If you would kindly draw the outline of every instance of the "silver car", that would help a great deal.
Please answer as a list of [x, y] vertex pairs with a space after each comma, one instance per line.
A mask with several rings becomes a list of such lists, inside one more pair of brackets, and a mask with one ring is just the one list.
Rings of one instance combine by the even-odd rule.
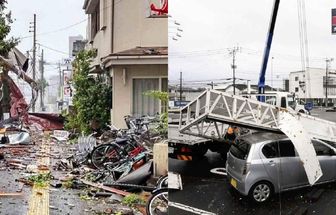
[[[300, 188], [306, 186], [310, 186], [304, 168], [292, 143], [285, 135], [260, 132], [251, 134], [239, 138], [234, 145], [232, 145], [228, 154], [227, 162], [226, 166], [228, 178], [231, 185], [242, 194], [250, 197], [254, 202], [261, 203], [267, 201], [273, 193]], [[318, 180], [317, 184], [336, 181], [336, 151], [334, 143], [328, 143], [318, 140], [313, 140], [313, 144], [324, 175]]]

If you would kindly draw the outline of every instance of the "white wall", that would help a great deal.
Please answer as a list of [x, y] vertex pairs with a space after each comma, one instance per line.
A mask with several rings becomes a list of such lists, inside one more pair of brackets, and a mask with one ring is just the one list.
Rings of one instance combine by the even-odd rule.
[[[290, 92], [294, 93], [300, 98], [325, 98], [325, 94], [323, 84], [323, 78], [325, 75], [325, 69], [319, 68], [308, 68], [305, 73], [304, 71], [296, 72], [291, 72], [289, 76], [289, 86]], [[304, 93], [303, 89], [299, 85], [299, 81], [304, 81], [306, 85], [306, 90], [309, 92], [305, 93]], [[336, 98], [336, 95], [330, 95], [329, 93], [328, 97], [331, 98]], [[299, 87], [299, 92], [295, 92], [295, 87]], [[298, 81], [295, 81], [295, 77], [299, 77]]]

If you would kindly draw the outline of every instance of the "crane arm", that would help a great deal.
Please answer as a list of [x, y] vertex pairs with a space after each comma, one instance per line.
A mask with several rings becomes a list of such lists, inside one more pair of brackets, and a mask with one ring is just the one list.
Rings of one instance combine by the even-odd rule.
[[[269, 27], [269, 29], [266, 44], [264, 51], [263, 60], [261, 70], [259, 75], [258, 88], [258, 92], [259, 94], [263, 94], [266, 92], [264, 91], [265, 85], [265, 76], [268, 62], [269, 56], [270, 51], [273, 38], [274, 31], [277, 15], [280, 2], [280, 0], [275, 0], [274, 4], [273, 11]], [[264, 101], [264, 97], [263, 96], [259, 96], [259, 101]]]

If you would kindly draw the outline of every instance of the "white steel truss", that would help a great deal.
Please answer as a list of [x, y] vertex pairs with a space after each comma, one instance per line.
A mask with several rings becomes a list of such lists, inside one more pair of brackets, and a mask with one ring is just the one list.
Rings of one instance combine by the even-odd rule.
[[181, 109], [180, 118], [180, 132], [186, 134], [221, 141], [226, 133], [228, 125], [234, 125], [251, 129], [286, 134], [292, 142], [302, 162], [308, 178], [309, 183], [313, 186], [323, 174], [313, 146], [311, 140], [315, 138], [329, 141], [336, 142], [336, 123], [325, 120], [271, 105], [257, 100], [240, 96], [236, 96], [216, 90], [207, 90], [187, 105]]
[[277, 107], [254, 99], [238, 96], [215, 90], [207, 90], [202, 93], [193, 101], [181, 109], [180, 120], [180, 132], [183, 133], [200, 137], [208, 138], [221, 141], [224, 136], [228, 125], [236, 125], [240, 127], [250, 128], [254, 130], [260, 130], [279, 133], [283, 133], [279, 127], [280, 117], [280, 112], [288, 112], [300, 122], [305, 130], [311, 137], [329, 141], [336, 142], [336, 123], [325, 120], [300, 113], [295, 112], [282, 108]]

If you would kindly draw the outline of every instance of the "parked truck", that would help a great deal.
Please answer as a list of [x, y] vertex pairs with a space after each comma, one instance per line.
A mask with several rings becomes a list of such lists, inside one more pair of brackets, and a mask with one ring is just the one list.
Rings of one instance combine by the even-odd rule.
[[[174, 109], [169, 111], [168, 129], [169, 135], [168, 139], [169, 151], [169, 157], [176, 159], [190, 161], [194, 160], [198, 160], [204, 156], [208, 150], [219, 153], [222, 157], [225, 162], [226, 160], [227, 153], [230, 147], [230, 141], [228, 141], [223, 137], [222, 141], [215, 140], [198, 137], [180, 133], [179, 130], [180, 109]], [[287, 92], [269, 92], [271, 93], [259, 94], [248, 94], [241, 96], [250, 98], [258, 100], [258, 96], [264, 96], [264, 101], [269, 104], [273, 105], [280, 108], [284, 108], [301, 113], [308, 114], [310, 113], [305, 109], [304, 105], [298, 103], [300, 102], [295, 97], [295, 95]], [[251, 130], [240, 128], [237, 135], [249, 133], [254, 132]], [[228, 129], [228, 126], [224, 129]]]

